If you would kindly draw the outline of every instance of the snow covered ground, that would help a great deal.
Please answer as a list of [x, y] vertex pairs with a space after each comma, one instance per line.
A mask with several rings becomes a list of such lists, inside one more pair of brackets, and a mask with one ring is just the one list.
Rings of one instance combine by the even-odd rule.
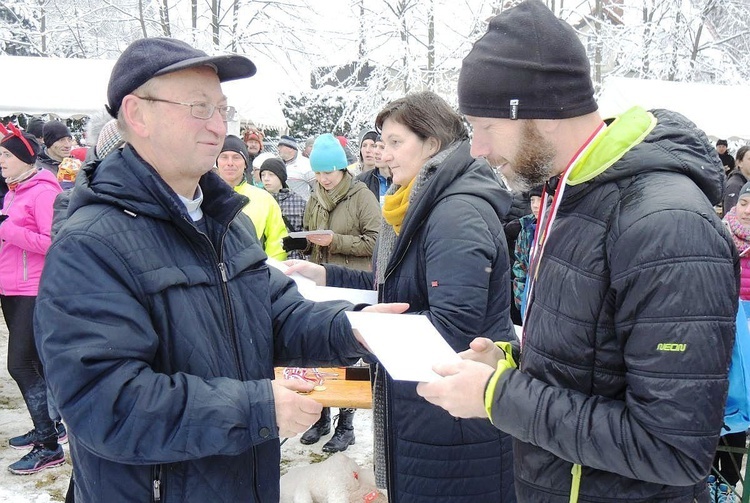
[[[69, 481], [71, 469], [70, 462], [55, 468], [48, 469], [34, 475], [21, 476], [12, 474], [6, 469], [8, 465], [20, 459], [26, 452], [13, 449], [7, 445], [7, 439], [30, 430], [32, 425], [19, 391], [16, 385], [7, 372], [7, 330], [0, 316], [0, 388], [0, 503], [40, 503], [63, 502]], [[370, 410], [358, 410], [355, 416], [355, 423], [356, 444], [349, 447], [345, 453], [359, 464], [364, 469], [372, 470], [372, 414]], [[299, 443], [299, 436], [289, 440], [281, 447], [282, 455], [281, 469], [283, 474], [290, 468], [325, 460], [329, 455], [321, 451], [321, 447], [331, 437], [330, 433], [315, 445], [305, 446]], [[337, 409], [332, 409], [332, 415], [338, 414]], [[66, 444], [66, 457], [68, 453]]]

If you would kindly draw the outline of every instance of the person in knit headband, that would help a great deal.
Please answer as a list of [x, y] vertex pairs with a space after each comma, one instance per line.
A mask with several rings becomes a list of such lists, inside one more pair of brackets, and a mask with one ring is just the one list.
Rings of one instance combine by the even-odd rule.
[[5, 126], [0, 125], [0, 134], [3, 134], [0, 145], [9, 154], [13, 156], [26, 165], [33, 166], [36, 162], [40, 150], [40, 146], [37, 141], [36, 137], [28, 133], [24, 133], [11, 124], [7, 130]]
[[[434, 368], [443, 377], [417, 386], [417, 394], [460, 418], [478, 417], [512, 437], [516, 497], [518, 502], [601, 502], [666, 501], [678, 503], [710, 500], [710, 489], [706, 481], [724, 420], [727, 373], [732, 352], [737, 301], [737, 251], [713, 208], [722, 199], [724, 168], [706, 135], [680, 113], [662, 109], [648, 111], [637, 106], [605, 120], [598, 111], [587, 50], [573, 27], [557, 17], [541, 0], [525, 0], [490, 20], [487, 30], [463, 59], [457, 87], [459, 109], [473, 129], [471, 155], [499, 168], [514, 189], [526, 190], [542, 183], [549, 207], [540, 214], [527, 277], [522, 355], [517, 344], [501, 348], [485, 337], [474, 339], [462, 362]], [[466, 333], [482, 333], [473, 326]]]
[[20, 131], [11, 124], [7, 129], [0, 124], [0, 171], [10, 190], [4, 199], [0, 223], [0, 292], [0, 305], [8, 331], [8, 370], [21, 392], [33, 425], [28, 433], [17, 432], [9, 441], [10, 447], [29, 450], [20, 459], [9, 466], [9, 472], [16, 474], [30, 474], [64, 463], [65, 455], [61, 444], [67, 437], [65, 427], [53, 420], [48, 409], [46, 375], [35, 344], [34, 313], [41, 275], [46, 255], [51, 243], [50, 233], [54, 199], [61, 191], [55, 175], [48, 170], [35, 168], [40, 148], [34, 136]]
[[4, 166], [2, 175], [10, 190], [14, 190], [19, 183], [33, 176], [36, 172], [35, 164], [41, 149], [35, 137], [32, 135], [21, 131], [11, 124], [7, 128], [0, 125], [0, 134], [4, 134], [0, 143], [0, 152], [3, 161], [2, 165]]

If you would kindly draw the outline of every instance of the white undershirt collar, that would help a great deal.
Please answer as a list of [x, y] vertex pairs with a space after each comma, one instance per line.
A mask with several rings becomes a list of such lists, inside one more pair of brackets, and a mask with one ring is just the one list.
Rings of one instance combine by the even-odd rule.
[[178, 197], [185, 207], [189, 215], [194, 222], [198, 221], [203, 218], [203, 213], [201, 207], [203, 200], [203, 194], [200, 186], [198, 186], [195, 193], [194, 199], [190, 200], [178, 194]]

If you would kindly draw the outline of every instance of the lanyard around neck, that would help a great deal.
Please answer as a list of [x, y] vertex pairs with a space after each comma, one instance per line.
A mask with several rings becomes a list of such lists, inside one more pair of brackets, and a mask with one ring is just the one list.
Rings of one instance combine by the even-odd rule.
[[[538, 222], [530, 255], [529, 266], [526, 284], [527, 290], [525, 308], [522, 318], [524, 322], [523, 334], [525, 337], [526, 318], [531, 302], [542, 259], [550, 233], [565, 191], [572, 168], [580, 159], [587, 148], [600, 133], [604, 131], [606, 125], [602, 122], [584, 143], [580, 147], [560, 175], [549, 209], [546, 211], [545, 204], [540, 205], [539, 213], [536, 218]], [[546, 202], [548, 198], [548, 182], [544, 187], [542, 195], [542, 203]]]

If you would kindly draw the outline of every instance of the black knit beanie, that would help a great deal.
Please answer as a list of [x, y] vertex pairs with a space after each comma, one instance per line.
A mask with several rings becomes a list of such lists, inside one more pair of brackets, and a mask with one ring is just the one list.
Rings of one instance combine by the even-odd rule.
[[246, 168], [250, 165], [249, 160], [249, 153], [245, 144], [239, 137], [232, 135], [228, 135], [225, 139], [223, 146], [220, 153], [227, 151], [232, 151], [240, 154], [244, 159]]
[[359, 146], [360, 150], [364, 141], [368, 139], [374, 142], [379, 138], [378, 132], [374, 130], [364, 130], [360, 132], [359, 141]]
[[37, 118], [32, 118], [28, 123], [26, 128], [26, 132], [37, 138], [43, 138], [43, 129], [45, 122], [44, 120]]
[[24, 163], [32, 165], [36, 162], [40, 147], [35, 137], [27, 133], [21, 133], [26, 141], [25, 142], [16, 134], [10, 134], [7, 135], [0, 140], [0, 147], [6, 148], [9, 151], [16, 157]]
[[262, 175], [263, 171], [269, 171], [276, 175], [281, 182], [283, 188], [288, 188], [286, 181], [287, 181], [287, 176], [285, 164], [280, 158], [273, 157], [268, 159], [263, 162], [260, 168], [260, 175]]
[[45, 123], [43, 127], [43, 138], [45, 146], [50, 147], [59, 140], [66, 137], [72, 138], [72, 134], [66, 125], [63, 122], [52, 120]]
[[541, 197], [542, 193], [543, 193], [544, 185], [538, 185], [533, 187], [528, 191], [529, 198], [530, 197], [534, 197], [532, 196]]
[[478, 40], [463, 61], [458, 84], [459, 109], [464, 114], [479, 117], [521, 119], [562, 119], [580, 116], [596, 111], [598, 107], [594, 99], [594, 91], [590, 75], [590, 66], [585, 49], [570, 25], [560, 20], [539, 0], [527, 0], [517, 6], [506, 11], [491, 20], [486, 34]]

